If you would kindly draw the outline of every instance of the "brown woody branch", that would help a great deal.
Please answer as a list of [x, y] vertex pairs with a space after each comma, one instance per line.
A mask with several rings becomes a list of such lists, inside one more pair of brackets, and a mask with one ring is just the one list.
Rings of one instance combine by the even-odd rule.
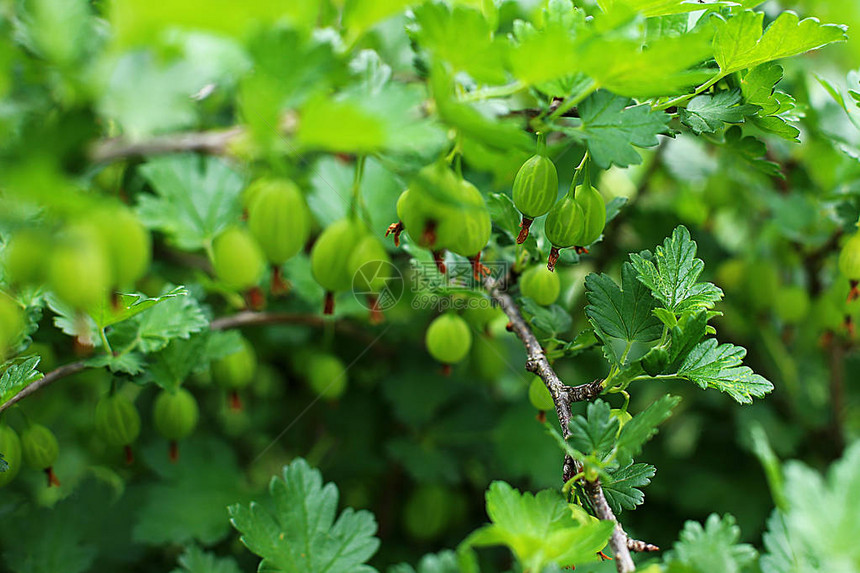
[[[591, 401], [602, 392], [602, 380], [597, 380], [575, 387], [566, 386], [554, 371], [537, 339], [511, 296], [504, 291], [505, 280], [500, 281], [489, 277], [483, 282], [486, 290], [506, 314], [510, 322], [509, 328], [522, 340], [527, 352], [526, 369], [536, 374], [544, 381], [552, 396], [564, 439], [570, 436], [569, 423], [572, 417], [571, 406], [572, 402]], [[616, 560], [616, 566], [619, 573], [629, 573], [635, 569], [630, 553], [629, 540], [608, 504], [599, 481], [584, 481], [585, 490], [599, 518], [614, 521], [616, 525], [609, 542]], [[566, 456], [563, 468], [563, 480], [567, 481], [580, 471], [578, 464], [570, 456]], [[642, 544], [641, 547], [655, 547], [648, 544]]]
[[[91, 147], [89, 153], [91, 159], [97, 163], [104, 163], [127, 158], [188, 152], [197, 152], [218, 155], [230, 155], [235, 145], [247, 136], [247, 129], [241, 125], [227, 128], [207, 131], [183, 132], [149, 138], [142, 140], [131, 140], [125, 137], [117, 137], [96, 141]], [[297, 116], [294, 112], [283, 115], [277, 128], [270, 126], [283, 136], [295, 131], [297, 124]]]
[[76, 361], [57, 368], [46, 374], [40, 379], [28, 385], [6, 402], [0, 405], [0, 414], [4, 411], [22, 399], [49, 385], [58, 380], [77, 373], [83, 371], [87, 366], [84, 361]]
[[[213, 320], [210, 324], [210, 330], [227, 330], [236, 328], [274, 324], [296, 324], [322, 328], [326, 322], [323, 318], [312, 314], [277, 312], [260, 312], [242, 311], [233, 315], [223, 317]], [[85, 361], [81, 360], [61, 366], [47, 373], [40, 379], [28, 385], [0, 406], [0, 414], [19, 401], [47, 386], [61, 379], [85, 370], [88, 366]], [[335, 322], [335, 328], [346, 334], [366, 337], [364, 332], [345, 322]]]

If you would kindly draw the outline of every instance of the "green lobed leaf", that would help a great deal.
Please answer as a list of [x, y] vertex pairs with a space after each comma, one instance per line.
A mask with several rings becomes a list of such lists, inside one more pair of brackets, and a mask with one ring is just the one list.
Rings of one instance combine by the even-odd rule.
[[0, 366], [4, 373], [0, 377], [0, 404], [4, 404], [27, 386], [32, 383], [42, 378], [43, 374], [36, 369], [41, 359], [40, 356], [34, 355], [23, 359], [18, 358], [10, 360]]
[[732, 515], [726, 515], [721, 518], [716, 514], [710, 514], [703, 527], [698, 522], [688, 521], [680, 534], [679, 540], [673, 546], [673, 550], [666, 554], [667, 573], [709, 573], [717, 571], [724, 573], [738, 573], [742, 571], [755, 560], [757, 553], [751, 545], [738, 543], [741, 532]]
[[610, 415], [610, 405], [604, 401], [599, 399], [588, 404], [585, 416], [579, 415], [575, 416], [570, 420], [569, 427], [571, 434], [568, 440], [572, 447], [586, 455], [594, 455], [597, 459], [605, 458], [614, 447], [619, 428], [619, 420]]
[[123, 323], [134, 329], [134, 335], [138, 348], [145, 353], [155, 352], [163, 348], [172, 340], [178, 338], [184, 339], [208, 327], [209, 323], [199, 304], [195, 298], [187, 295], [167, 298], [151, 308], [147, 312], [137, 315], [133, 321]]
[[121, 322], [137, 315], [157, 305], [175, 297], [188, 296], [188, 290], [183, 286], [177, 286], [159, 296], [151, 298], [141, 294], [126, 294], [118, 293], [112, 302], [105, 302], [100, 308], [91, 310], [90, 314], [97, 327], [103, 328]]
[[507, 195], [499, 193], [490, 193], [487, 200], [487, 203], [491, 216], [494, 225], [500, 228], [508, 234], [512, 240], [518, 235], [521, 215], [517, 210], [511, 198]]
[[302, 459], [297, 459], [283, 469], [283, 478], [273, 478], [270, 484], [271, 510], [253, 502], [247, 506], [240, 504], [230, 506], [231, 523], [242, 534], [241, 539], [248, 549], [263, 558], [259, 571], [291, 573], [369, 573], [376, 570], [364, 564], [376, 551], [380, 543], [374, 536], [377, 527], [372, 513], [346, 508], [335, 521], [338, 493], [333, 483], [323, 486], [321, 472], [312, 468]]
[[419, 26], [415, 34], [421, 46], [429, 51], [437, 58], [448, 62], [455, 71], [466, 71], [477, 81], [489, 83], [503, 83], [506, 78], [504, 72], [505, 44], [493, 38], [489, 24], [481, 11], [461, 4], [456, 4], [452, 7], [442, 3], [426, 3], [414, 10], [415, 19]]
[[779, 65], [771, 62], [763, 64], [752, 69], [742, 78], [740, 86], [745, 101], [761, 108], [758, 112], [750, 117], [750, 121], [763, 130], [790, 140], [798, 140], [799, 130], [787, 122], [794, 118], [790, 114], [797, 108], [794, 98], [782, 92], [775, 91], [775, 85], [783, 78], [783, 68]]
[[344, 3], [343, 14], [343, 23], [353, 36], [357, 36], [380, 22], [397, 14], [414, 2], [410, 0], [348, 0]]
[[794, 12], [784, 11], [762, 32], [764, 13], [747, 10], [726, 19], [718, 17], [714, 20], [716, 31], [714, 38], [714, 55], [723, 75], [755, 66], [767, 62], [804, 53], [831, 43], [846, 40], [846, 27], [830, 24], [822, 24], [815, 18], [800, 19]]
[[582, 124], [576, 128], [566, 128], [564, 132], [585, 143], [595, 164], [604, 170], [613, 164], [623, 167], [641, 163], [641, 157], [634, 147], [652, 147], [658, 144], [657, 135], [667, 133], [669, 117], [665, 112], [653, 111], [649, 105], [644, 104], [627, 107], [631, 100], [607, 91], [598, 91], [583, 101], [578, 108]]
[[193, 373], [207, 368], [211, 361], [237, 351], [241, 348], [241, 334], [237, 331], [203, 331], [186, 338], [173, 338], [168, 345], [158, 352], [149, 356], [148, 373], [154, 383], [162, 388], [170, 390], [177, 388]]
[[729, 394], [733, 399], [742, 404], [752, 403], [752, 397], [762, 397], [773, 390], [773, 383], [753, 372], [751, 368], [741, 365], [746, 349], [728, 343], [720, 345], [716, 339], [707, 339], [696, 346], [677, 370], [677, 376], [691, 381], [703, 389], [710, 387]]
[[144, 359], [139, 353], [131, 352], [127, 352], [116, 355], [109, 353], [101, 354], [88, 359], [85, 362], [88, 367], [99, 368], [105, 367], [115, 373], [119, 372], [126, 373], [133, 376], [138, 375], [144, 372]]
[[152, 160], [139, 167], [139, 172], [155, 191], [155, 195], [140, 195], [137, 212], [142, 222], [149, 227], [163, 232], [179, 249], [191, 251], [200, 249], [211, 242], [220, 232], [237, 220], [241, 212], [240, 195], [245, 183], [244, 178], [228, 166], [226, 162], [214, 157], [202, 157], [190, 154], [169, 156]]
[[150, 545], [199, 543], [205, 545], [211, 545], [222, 540], [230, 533], [227, 508], [228, 504], [247, 499], [249, 494], [242, 488], [242, 477], [235, 455], [229, 445], [213, 438], [192, 438], [179, 443], [179, 458], [174, 464], [169, 459], [167, 442], [154, 441], [142, 451], [142, 456], [147, 465], [159, 475], [160, 479], [150, 483], [145, 487], [135, 516], [132, 537], [136, 542]]
[[665, 366], [664, 372], [676, 372], [682, 363], [690, 353], [707, 334], [708, 313], [703, 310], [685, 312], [669, 330], [669, 339], [668, 360]]
[[195, 545], [189, 545], [178, 559], [179, 568], [174, 569], [172, 573], [242, 573], [233, 557], [226, 557], [220, 558], [211, 553], [205, 551]]
[[679, 14], [684, 14], [700, 10], [718, 10], [725, 6], [735, 6], [737, 2], [719, 0], [705, 3], [692, 0], [599, 0], [600, 7], [607, 12], [613, 9], [626, 8], [639, 12], [647, 18]]
[[724, 149], [730, 153], [738, 157], [756, 169], [769, 176], [774, 177], [784, 177], [778, 164], [768, 159], [766, 143], [752, 136], [742, 136], [742, 129], [735, 125], [726, 130], [725, 135], [725, 144]]
[[295, 25], [305, 27], [312, 26], [317, 20], [318, 6], [316, 2], [272, 2], [268, 0], [250, 0], [240, 5], [227, 2], [219, 3], [216, 10], [208, 0], [185, 0], [168, 3], [152, 3], [145, 0], [125, 0], [111, 6], [110, 14], [114, 41], [123, 48], [154, 42], [176, 28], [206, 31], [212, 33], [241, 37], [245, 32], [262, 24], [272, 24], [283, 19]]
[[487, 512], [492, 523], [479, 529], [470, 535], [463, 543], [464, 547], [504, 545], [510, 548], [524, 570], [541, 571], [550, 563], [566, 566], [594, 561], [598, 558], [596, 553], [606, 546], [615, 524], [610, 521], [593, 521], [585, 525], [574, 518], [568, 505], [556, 490], [544, 490], [534, 494], [528, 492], [522, 493], [503, 482], [494, 481], [486, 493]]
[[775, 85], [783, 78], [783, 68], [778, 63], [765, 63], [749, 70], [744, 76], [740, 83], [740, 87], [744, 100], [748, 103], [761, 107], [760, 114], [769, 115], [778, 112], [779, 105], [774, 96]]
[[768, 530], [764, 536], [764, 546], [767, 552], [760, 561], [763, 573], [819, 573], [854, 570], [860, 558], [860, 547], [853, 541], [860, 532], [860, 522], [857, 518], [860, 513], [860, 443], [856, 442], [847, 448], [841, 459], [832, 464], [825, 477], [817, 471], [799, 462], [789, 462], [784, 465], [785, 495], [789, 508], [784, 511], [775, 510], [768, 522]]
[[430, 85], [439, 118], [447, 125], [458, 130], [462, 134], [490, 148], [504, 150], [515, 148], [530, 152], [534, 151], [534, 140], [524, 132], [519, 121], [502, 118], [496, 109], [482, 108], [455, 101], [453, 97], [454, 87], [453, 78], [440, 66], [434, 66], [430, 80]]
[[422, 557], [416, 569], [407, 564], [399, 564], [393, 567], [389, 568], [388, 573], [460, 573], [461, 571], [458, 562], [457, 555], [452, 551], [447, 550], [434, 554], [428, 554]]
[[656, 472], [656, 468], [649, 464], [637, 463], [614, 469], [608, 470], [608, 477], [601, 480], [605, 497], [616, 516], [623, 510], [632, 510], [644, 502], [644, 494], [639, 488], [649, 485]]
[[529, 315], [528, 320], [532, 327], [539, 331], [539, 334], [551, 337], [565, 332], [570, 328], [572, 321], [570, 314], [558, 305], [553, 305], [546, 307], [539, 305], [533, 300], [529, 298], [521, 298], [521, 309]]
[[[509, 51], [509, 59], [513, 75], [523, 83], [529, 85], [537, 85], [538, 89], [559, 97], [565, 97], [570, 90], [571, 80], [565, 78], [579, 71], [579, 56], [577, 48], [577, 35], [585, 29], [585, 13], [571, 4], [570, 0], [550, 0], [542, 13], [542, 25], [536, 26], [532, 23], [519, 20], [514, 22], [514, 35], [516, 42]], [[555, 54], [550, 59], [546, 54]]]
[[586, 42], [577, 51], [577, 69], [588, 75], [601, 87], [621, 96], [643, 98], [683, 93], [689, 87], [700, 84], [714, 75], [706, 70], [692, 68], [712, 56], [711, 36], [703, 31], [679, 36], [652, 40], [646, 46], [639, 40], [600, 37]]
[[745, 117], [755, 113], [759, 110], [758, 106], [747, 103], [742, 103], [742, 94], [740, 89], [721, 91], [714, 95], [700, 95], [692, 99], [685, 108], [678, 108], [679, 116], [684, 124], [691, 128], [697, 135], [704, 133], [712, 133], [722, 127], [724, 123], [742, 123]]
[[296, 135], [297, 142], [305, 148], [354, 153], [369, 153], [384, 150], [408, 151], [417, 152], [429, 146], [434, 147], [444, 140], [444, 134], [432, 123], [424, 117], [421, 108], [426, 97], [422, 86], [389, 83], [384, 88], [370, 93], [360, 88], [343, 92], [336, 97], [320, 94], [308, 100], [300, 110], [301, 119]]
[[650, 293], [641, 282], [636, 280], [635, 269], [628, 263], [623, 263], [622, 268], [622, 282], [620, 287], [607, 275], [590, 274], [585, 279], [587, 305], [585, 311], [589, 320], [594, 327], [596, 336], [603, 342], [605, 355], [610, 362], [620, 365], [629, 365], [644, 356], [648, 351], [661, 337], [662, 327], [660, 323], [653, 315], [654, 300]]
[[681, 401], [680, 397], [665, 395], [655, 401], [647, 408], [636, 415], [622, 427], [617, 440], [616, 447], [618, 451], [618, 457], [622, 464], [630, 464], [633, 458], [641, 452], [642, 446], [656, 434], [658, 426], [670, 416], [674, 407]]
[[[722, 291], [713, 284], [698, 282], [698, 278], [704, 268], [704, 262], [695, 257], [697, 245], [690, 237], [689, 231], [683, 226], [679, 226], [673, 232], [671, 237], [666, 239], [662, 246], [658, 246], [653, 257], [647, 257], [640, 254], [630, 254], [631, 260], [638, 274], [638, 279], [651, 290], [655, 298], [661, 302], [665, 308], [678, 315], [689, 309], [709, 309], [724, 296]], [[651, 255], [646, 250], [645, 255]]]
[[101, 543], [113, 543], [130, 552], [129, 546], [123, 537], [128, 535], [127, 527], [130, 505], [123, 499], [118, 499], [117, 492], [102, 480], [86, 479], [51, 507], [31, 505], [27, 511], [4, 515], [4, 519], [0, 521], [0, 536], [3, 540], [3, 550], [4, 570], [20, 573], [82, 573], [94, 570], [97, 557], [106, 570], [123, 570], [122, 566], [109, 556], [110, 550], [102, 548]]

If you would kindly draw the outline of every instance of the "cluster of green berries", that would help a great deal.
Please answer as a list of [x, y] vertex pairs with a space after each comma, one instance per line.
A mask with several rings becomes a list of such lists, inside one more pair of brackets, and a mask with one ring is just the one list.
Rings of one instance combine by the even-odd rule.
[[59, 486], [60, 482], [53, 471], [53, 467], [59, 455], [59, 446], [57, 438], [50, 429], [43, 425], [29, 422], [20, 435], [8, 424], [0, 422], [0, 450], [8, 464], [7, 471], [0, 473], [0, 487], [9, 483], [17, 476], [22, 464], [46, 472], [48, 486]]
[[151, 261], [151, 236], [132, 210], [121, 204], [101, 207], [51, 234], [48, 230], [22, 230], [12, 236], [5, 250], [5, 266], [11, 285], [37, 285], [46, 284], [57, 297], [77, 310], [85, 312], [104, 304], [112, 290], [129, 288], [147, 272]]
[[[535, 218], [546, 215], [545, 234], [552, 246], [548, 261], [547, 268], [552, 271], [558, 259], [559, 249], [573, 247], [582, 250], [600, 237], [606, 222], [606, 209], [605, 202], [600, 192], [591, 185], [587, 172], [583, 183], [572, 187], [565, 196], [558, 200], [558, 178], [555, 166], [545, 154], [545, 147], [539, 144], [539, 152], [523, 163], [514, 180], [512, 192], [514, 204], [522, 214], [521, 231], [516, 241], [522, 244], [528, 236], [530, 226]], [[587, 164], [580, 168], [587, 171]]]
[[404, 229], [412, 243], [432, 251], [439, 271], [445, 274], [446, 270], [443, 260], [446, 250], [467, 258], [472, 264], [475, 278], [479, 279], [484, 269], [480, 262], [481, 252], [490, 239], [492, 226], [489, 210], [482, 194], [474, 185], [458, 176], [444, 163], [435, 163], [421, 169], [397, 201], [398, 223], [389, 227], [389, 233], [394, 232], [395, 244], [399, 244], [399, 235]]

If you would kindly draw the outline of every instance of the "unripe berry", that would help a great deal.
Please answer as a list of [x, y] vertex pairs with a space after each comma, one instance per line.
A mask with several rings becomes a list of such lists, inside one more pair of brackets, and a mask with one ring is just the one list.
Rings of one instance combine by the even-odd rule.
[[806, 289], [797, 285], [782, 287], [775, 294], [774, 303], [774, 309], [777, 315], [787, 324], [797, 324], [804, 320], [809, 313], [810, 305], [810, 300], [809, 295]]
[[140, 416], [133, 402], [121, 394], [114, 393], [103, 397], [96, 406], [94, 421], [95, 430], [106, 443], [112, 446], [123, 446], [126, 464], [130, 465], [135, 461], [131, 445], [139, 436], [141, 425]]
[[558, 258], [558, 249], [576, 246], [581, 244], [582, 233], [585, 223], [585, 215], [580, 205], [570, 195], [566, 195], [551, 208], [547, 215], [545, 226], [545, 235], [552, 245], [552, 249], [549, 258], [547, 268], [552, 271]]
[[838, 266], [841, 273], [848, 278], [852, 280], [860, 280], [860, 231], [850, 236], [841, 249], [838, 260]]
[[528, 397], [531, 404], [537, 409], [543, 411], [554, 410], [555, 406], [551, 394], [542, 379], [538, 376], [534, 376], [529, 386], [528, 393]]
[[424, 540], [432, 539], [442, 534], [450, 522], [452, 514], [452, 497], [449, 491], [438, 485], [422, 485], [409, 497], [404, 508], [404, 527], [409, 535], [415, 539]]
[[335, 400], [343, 394], [347, 385], [347, 375], [345, 366], [336, 356], [325, 353], [313, 353], [307, 359], [306, 369], [308, 382], [312, 390], [321, 397], [328, 400]]
[[428, 351], [433, 358], [442, 363], [448, 365], [460, 362], [468, 355], [472, 340], [472, 335], [467, 322], [456, 314], [446, 313], [436, 318], [427, 329], [425, 337], [425, 343]]
[[504, 343], [497, 338], [483, 334], [481, 334], [474, 338], [471, 351], [470, 362], [474, 371], [480, 378], [492, 382], [497, 380], [504, 372], [507, 365], [507, 350]]
[[619, 433], [621, 428], [628, 422], [632, 420], [632, 416], [627, 410], [617, 409], [610, 409], [610, 416], [618, 420], [619, 424]]
[[560, 293], [560, 280], [557, 275], [543, 266], [536, 266], [530, 268], [523, 273], [519, 280], [520, 291], [523, 296], [531, 298], [540, 305], [547, 306], [554, 303], [557, 299]]
[[154, 404], [153, 415], [154, 426], [160, 435], [169, 440], [174, 441], [182, 439], [191, 434], [197, 424], [199, 416], [199, 409], [196, 400], [192, 394], [183, 388], [179, 388], [174, 391], [162, 390], [157, 397]]
[[246, 231], [238, 227], [231, 227], [219, 235], [213, 243], [213, 258], [212, 262], [217, 278], [230, 288], [237, 290], [246, 290], [256, 285], [265, 269], [265, 262], [261, 251], [251, 235]]
[[465, 190], [457, 176], [446, 166], [440, 163], [435, 163], [422, 169], [410, 183], [409, 187], [398, 201], [398, 214], [412, 242], [421, 246], [437, 250], [446, 249], [457, 240], [461, 230], [461, 211], [464, 201], [461, 195]]
[[276, 265], [282, 264], [294, 256], [303, 248], [309, 237], [311, 224], [309, 212], [303, 196], [298, 188], [292, 181], [284, 179], [261, 179], [252, 184], [251, 198], [248, 204], [248, 224], [250, 231], [258, 242], [269, 262]]
[[95, 430], [104, 441], [113, 446], [128, 446], [136, 440], [140, 433], [141, 423], [140, 417], [136, 407], [129, 399], [119, 393], [115, 393], [101, 398], [96, 407], [94, 420]]
[[212, 377], [215, 383], [229, 390], [237, 390], [245, 387], [253, 381], [256, 374], [258, 364], [256, 354], [250, 342], [243, 337], [240, 341], [240, 346], [239, 350], [213, 361], [211, 365]]
[[860, 282], [860, 231], [851, 236], [842, 247], [838, 260], [838, 265], [840, 272], [848, 278], [850, 282], [850, 291], [848, 297], [849, 302], [857, 299], [860, 294], [860, 290], [858, 290], [858, 282]]
[[479, 190], [466, 180], [459, 180], [460, 200], [463, 205], [459, 212], [459, 230], [455, 239], [446, 246], [450, 251], [465, 257], [476, 257], [486, 245], [490, 238], [492, 225], [490, 215], [485, 201]]
[[327, 292], [324, 313], [330, 315], [333, 311], [333, 293], [347, 290], [351, 288], [353, 276], [350, 272], [349, 261], [353, 248], [361, 239], [365, 235], [366, 231], [361, 223], [353, 218], [348, 217], [333, 223], [327, 227], [317, 239], [311, 252], [311, 269], [313, 277]]
[[580, 246], [584, 247], [591, 244], [599, 238], [605, 226], [606, 216], [606, 208], [604, 199], [598, 190], [589, 184], [576, 186], [574, 193], [574, 199], [581, 207], [584, 215], [583, 222], [583, 226], [576, 246]]
[[96, 220], [103, 238], [112, 272], [112, 285], [122, 288], [126, 288], [132, 285], [146, 273], [151, 261], [151, 237], [149, 232], [131, 210], [125, 207], [115, 207], [106, 209], [98, 214]]
[[8, 467], [5, 472], [0, 472], [0, 488], [11, 482], [16, 476], [20, 469], [22, 461], [22, 449], [21, 442], [16, 432], [9, 426], [4, 423], [0, 423], [0, 451], [3, 455]]
[[54, 485], [59, 486], [59, 482], [53, 472], [52, 468], [59, 456], [59, 444], [53, 432], [45, 426], [38, 424], [30, 424], [21, 434], [21, 443], [23, 458], [28, 465], [36, 469], [45, 470], [48, 477], [48, 486]]
[[52, 254], [48, 264], [48, 280], [51, 290], [63, 301], [78, 310], [86, 310], [96, 307], [106, 299], [108, 289], [113, 277], [106, 248], [98, 231], [90, 225], [78, 225], [68, 228]]
[[554, 203], [558, 194], [558, 176], [554, 163], [548, 158], [542, 155], [534, 155], [523, 164], [516, 175], [513, 185], [512, 193], [513, 201], [516, 207], [524, 216], [521, 224], [522, 230], [517, 238], [517, 243], [522, 243], [526, 240], [532, 220], [547, 213]]
[[352, 287], [358, 291], [365, 293], [377, 293], [381, 291], [392, 276], [390, 258], [383, 244], [375, 237], [369, 234], [362, 238], [350, 255], [348, 262], [349, 271], [352, 276]]
[[51, 246], [49, 242], [44, 236], [44, 232], [22, 230], [12, 235], [4, 251], [5, 268], [9, 281], [13, 284], [36, 284], [44, 280], [46, 273], [44, 262], [49, 257]]

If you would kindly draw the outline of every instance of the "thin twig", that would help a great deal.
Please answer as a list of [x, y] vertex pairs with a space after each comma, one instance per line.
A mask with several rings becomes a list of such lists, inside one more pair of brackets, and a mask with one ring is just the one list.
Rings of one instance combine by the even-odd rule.
[[235, 126], [227, 129], [197, 132], [188, 132], [154, 137], [150, 139], [138, 141], [129, 140], [123, 137], [112, 138], [100, 141], [94, 144], [90, 151], [90, 158], [97, 163], [102, 163], [114, 161], [125, 158], [186, 152], [200, 152], [217, 155], [227, 154], [232, 144], [246, 132], [243, 127]]
[[[234, 145], [247, 135], [247, 129], [242, 126], [233, 126], [228, 128], [207, 131], [183, 132], [140, 140], [130, 140], [124, 137], [118, 137], [97, 141], [91, 146], [89, 154], [91, 159], [98, 164], [127, 158], [187, 152], [199, 152], [217, 155], [228, 155], [232, 153]], [[288, 112], [282, 116], [277, 128], [280, 134], [287, 135], [295, 132], [298, 124], [296, 112]]]
[[[210, 324], [210, 330], [227, 330], [237, 328], [274, 324], [291, 324], [304, 325], [322, 328], [326, 322], [323, 318], [312, 314], [277, 312], [260, 312], [242, 311], [233, 315], [226, 316], [213, 320]], [[28, 385], [0, 406], [1, 413], [22, 399], [59, 380], [85, 370], [88, 366], [85, 361], [77, 361], [59, 367], [47, 373], [40, 379]], [[350, 324], [342, 321], [335, 322], [335, 328], [345, 334], [366, 337], [366, 333]]]
[[633, 539], [628, 537], [627, 542], [628, 549], [635, 552], [656, 552], [661, 550], [658, 546], [639, 540]]
[[46, 374], [40, 379], [28, 385], [6, 402], [0, 405], [0, 414], [4, 411], [22, 399], [49, 385], [58, 380], [77, 373], [83, 371], [87, 366], [84, 361], [76, 361], [57, 368]]
[[[575, 387], [566, 386], [554, 371], [537, 339], [511, 296], [504, 291], [505, 282], [489, 277], [484, 280], [484, 285], [489, 294], [499, 305], [510, 321], [510, 328], [522, 340], [527, 352], [526, 369], [536, 374], [544, 381], [552, 396], [564, 438], [570, 437], [569, 423], [571, 418], [571, 402], [590, 401], [597, 397], [602, 391], [602, 380], [597, 380]], [[616, 525], [609, 542], [616, 560], [616, 566], [619, 573], [629, 573], [635, 569], [628, 545], [628, 537], [615, 517], [605, 498], [602, 488], [598, 481], [592, 482], [585, 481], [585, 489], [599, 518], [615, 521]], [[563, 478], [566, 482], [580, 470], [572, 458], [566, 455], [563, 468]]]

